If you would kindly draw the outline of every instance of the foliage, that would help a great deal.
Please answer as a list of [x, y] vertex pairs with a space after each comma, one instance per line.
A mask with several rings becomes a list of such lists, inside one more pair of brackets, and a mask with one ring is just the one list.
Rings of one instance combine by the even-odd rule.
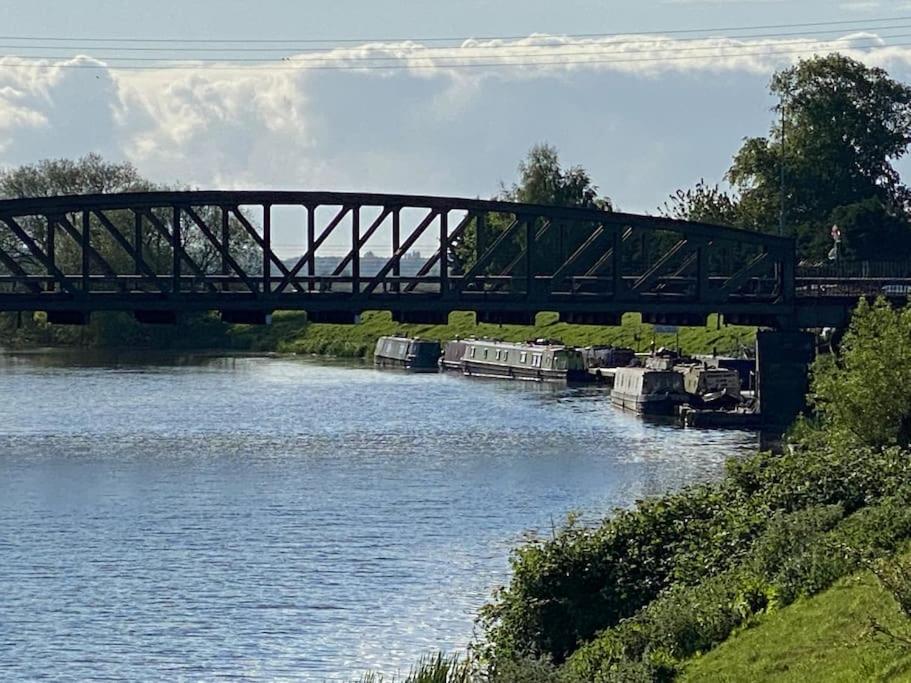
[[[893, 261], [907, 259], [911, 252], [911, 231], [908, 224], [908, 216], [899, 208], [885, 204], [880, 198], [872, 197], [865, 200], [837, 207], [833, 209], [830, 215], [831, 224], [839, 226], [842, 236], [842, 242], [839, 248], [839, 258], [845, 258], [849, 260], [864, 260]], [[826, 231], [819, 231], [817, 241], [816, 252], [831, 248], [832, 244]]]
[[911, 224], [908, 213], [911, 193], [902, 183], [893, 163], [905, 154], [911, 141], [911, 87], [890, 78], [883, 69], [871, 67], [837, 53], [804, 60], [774, 75], [770, 87], [772, 95], [779, 97], [778, 118], [767, 137], [746, 138], [725, 175], [733, 194], [701, 181], [692, 189], [677, 191], [660, 209], [663, 215], [675, 218], [715, 223], [772, 233], [780, 231], [782, 178], [784, 182], [785, 234], [797, 237], [799, 257], [815, 261], [826, 258], [832, 246], [830, 228], [836, 223], [842, 231], [841, 256], [858, 260], [903, 260], [911, 253]]
[[[489, 657], [513, 658], [524, 655], [547, 655], [560, 662], [603, 629], [615, 626], [651, 603], [665, 590], [696, 586], [745, 562], [756, 542], [779, 516], [818, 506], [837, 506], [849, 514], [901, 492], [911, 474], [911, 460], [897, 448], [876, 450], [833, 443], [821, 451], [809, 453], [799, 447], [781, 455], [761, 454], [730, 464], [727, 476], [717, 484], [705, 485], [640, 503], [635, 510], [619, 512], [595, 529], [564, 528], [551, 540], [527, 545], [513, 554], [513, 580], [485, 609], [481, 617], [487, 629]], [[825, 585], [833, 576], [814, 564], [820, 557], [792, 564], [781, 563], [780, 589], [788, 596], [787, 576], [814, 576], [814, 586]], [[771, 549], [773, 536], [762, 542]], [[862, 537], [851, 540], [869, 545]], [[777, 543], [791, 542], [782, 535]], [[887, 527], [884, 519], [876, 524]]]
[[812, 374], [812, 396], [817, 413], [827, 429], [854, 444], [866, 444], [878, 448], [897, 444], [906, 446], [911, 440], [911, 307], [894, 309], [882, 297], [870, 306], [864, 299], [859, 302], [836, 357], [823, 359], [814, 366]]
[[[842, 510], [836, 506], [815, 506], [793, 513], [776, 515], [741, 563], [694, 586], [674, 585], [631, 619], [602, 633], [591, 643], [578, 650], [567, 663], [567, 671], [580, 680], [609, 680], [612, 669], [638, 664], [647, 668], [649, 680], [664, 680], [672, 676], [686, 659], [714, 648], [739, 628], [770, 609], [779, 609], [799, 598], [816, 594], [859, 567], [859, 552], [842, 550], [849, 542], [863, 544], [859, 547], [870, 554], [894, 551], [911, 534], [911, 516], [905, 498], [865, 509], [842, 522]], [[897, 518], [899, 523], [882, 526], [884, 517]]]
[[710, 224], [742, 227], [737, 200], [728, 193], [721, 190], [718, 185], [708, 185], [704, 179], [698, 182], [694, 188], [683, 190], [679, 190], [672, 194], [661, 209], [661, 214], [674, 219], [708, 223]]
[[[612, 210], [611, 199], [600, 196], [587, 171], [580, 166], [565, 169], [561, 166], [556, 148], [545, 144], [539, 144], [532, 147], [519, 166], [519, 181], [508, 188], [504, 185], [495, 200], [555, 206], [594, 208], [607, 211]], [[452, 242], [456, 259], [455, 270], [467, 271], [512, 223], [510, 215], [489, 214], [481, 232], [476, 221], [469, 225], [460, 238]], [[571, 229], [579, 224], [550, 225], [546, 234], [539, 238], [542, 246], [538, 253], [570, 254], [591, 231]], [[512, 237], [501, 243], [484, 269], [485, 273], [494, 274], [506, 271], [524, 249], [526, 240], [522, 231], [517, 231]], [[538, 231], [545, 226], [539, 224], [532, 227]]]
[[497, 198], [507, 201], [555, 206], [573, 206], [611, 210], [613, 204], [609, 198], [600, 196], [587, 171], [579, 165], [565, 170], [561, 166], [556, 148], [546, 144], [538, 144], [533, 146], [518, 167], [520, 180], [509, 189], [504, 187]]
[[657, 346], [675, 347], [678, 343], [683, 350], [690, 353], [738, 353], [753, 346], [755, 328], [723, 325], [713, 315], [705, 327], [680, 328], [679, 335], [663, 333], [657, 335], [651, 325], [641, 323], [640, 316], [633, 314], [625, 316], [620, 327], [573, 325], [558, 322], [556, 313], [540, 313], [535, 326], [476, 324], [474, 314], [454, 311], [446, 325], [399, 324], [393, 321], [389, 312], [364, 312], [358, 325], [308, 324], [303, 313], [276, 313], [270, 327], [238, 327], [233, 336], [236, 347], [258, 350], [276, 350], [286, 352], [326, 354], [347, 357], [370, 356], [380, 335], [403, 335], [444, 341], [475, 336], [517, 341], [539, 338], [561, 339], [567, 344], [582, 346], [602, 344], [628, 347], [646, 351], [653, 343]]
[[[740, 194], [738, 212], [743, 223], [768, 232], [776, 232], [779, 220], [781, 173], [784, 165], [788, 233], [797, 235], [802, 256], [823, 258], [831, 245], [827, 237], [833, 221], [844, 217], [844, 207], [877, 201], [893, 218], [889, 229], [900, 234], [903, 244], [908, 244], [908, 225], [903, 210], [909, 196], [891, 162], [904, 155], [911, 140], [911, 88], [890, 78], [885, 71], [837, 54], [800, 61], [797, 65], [774, 74], [770, 91], [780, 98], [779, 109], [784, 111], [786, 129], [776, 122], [768, 138], [748, 138], [735, 157], [726, 177]], [[854, 253], [859, 258], [874, 258], [879, 248], [865, 252], [863, 240], [857, 240]]]
[[911, 619], [911, 557], [904, 555], [899, 555], [894, 557], [881, 559], [873, 563], [872, 570], [880, 584], [892, 595], [901, 613], [907, 618]]

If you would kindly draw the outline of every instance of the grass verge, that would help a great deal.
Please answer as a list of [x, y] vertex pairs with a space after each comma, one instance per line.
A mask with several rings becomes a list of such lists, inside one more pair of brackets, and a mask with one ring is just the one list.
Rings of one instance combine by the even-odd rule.
[[843, 682], [870, 681], [911, 681], [911, 651], [881, 636], [871, 636], [869, 625], [872, 619], [897, 630], [907, 630], [908, 626], [892, 598], [879, 584], [870, 572], [863, 572], [842, 580], [829, 589], [811, 598], [801, 600], [785, 608], [758, 618], [751, 627], [741, 631], [704, 656], [690, 660], [679, 680], [691, 682], [773, 681], [777, 683], [815, 681]]

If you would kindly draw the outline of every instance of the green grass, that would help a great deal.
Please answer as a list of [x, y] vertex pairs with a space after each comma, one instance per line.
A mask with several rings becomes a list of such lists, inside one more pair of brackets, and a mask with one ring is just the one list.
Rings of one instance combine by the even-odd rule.
[[[643, 351], [649, 350], [654, 339], [657, 346], [675, 347], [677, 340], [676, 334], [654, 334], [652, 326], [641, 322], [639, 314], [626, 314], [621, 326], [611, 327], [572, 325], [558, 322], [556, 313], [540, 313], [534, 326], [475, 324], [473, 313], [454, 312], [446, 325], [420, 325], [395, 323], [388, 312], [366, 312], [357, 325], [308, 324], [303, 313], [280, 312], [274, 316], [272, 325], [267, 327], [239, 327], [233, 332], [237, 345], [257, 350], [274, 350], [286, 352], [313, 353], [343, 356], [365, 356], [372, 352], [377, 338], [386, 335], [418, 336], [442, 341], [473, 336], [483, 336], [512, 341], [521, 341], [543, 337], [559, 339], [568, 344], [579, 346], [606, 344], [624, 346]], [[688, 353], [736, 353], [743, 347], [752, 347], [755, 337], [755, 328], [720, 325], [714, 315], [705, 327], [679, 328], [679, 344]]]
[[760, 618], [756, 624], [732, 637], [707, 654], [690, 662], [679, 680], [690, 682], [752, 682], [801, 683], [816, 681], [853, 683], [861, 681], [911, 681], [911, 648], [903, 647], [884, 636], [870, 634], [870, 624], [873, 619], [903, 635], [911, 634], [911, 624], [899, 613], [896, 603], [879, 585], [870, 572], [864, 572], [839, 582], [830, 589], [812, 598], [803, 600]]

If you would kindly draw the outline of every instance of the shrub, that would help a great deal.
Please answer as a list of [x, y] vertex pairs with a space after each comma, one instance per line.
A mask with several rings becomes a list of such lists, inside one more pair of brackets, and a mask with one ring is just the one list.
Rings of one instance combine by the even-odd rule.
[[[513, 577], [508, 587], [499, 591], [480, 614], [487, 635], [486, 654], [493, 658], [547, 657], [559, 664], [598, 632], [630, 617], [672, 585], [690, 586], [720, 573], [744, 560], [754, 541], [778, 516], [817, 506], [836, 506], [847, 515], [901, 491], [911, 476], [911, 459], [897, 447], [878, 450], [837, 445], [811, 451], [800, 447], [783, 455], [761, 454], [730, 464], [724, 480], [640, 503], [635, 510], [619, 512], [595, 529], [582, 529], [571, 525], [559, 531], [552, 540], [531, 543], [515, 551], [512, 558]], [[799, 566], [783, 558], [780, 583], [787, 596], [793, 592], [788, 577], [814, 575], [818, 585], [826, 585], [832, 570], [825, 558], [801, 558]]]
[[[634, 616], [603, 632], [592, 642], [580, 648], [566, 663], [567, 676], [580, 680], [612, 680], [616, 671], [645, 671], [645, 680], [660, 681], [671, 678], [680, 661], [714, 647], [761, 612], [789, 604], [799, 597], [812, 595], [832, 585], [836, 580], [862, 566], [861, 558], [894, 552], [911, 534], [911, 512], [904, 497], [887, 501], [844, 518], [838, 506], [820, 506], [793, 513], [776, 515], [765, 532], [757, 538], [743, 562], [694, 586], [674, 585]], [[852, 547], [851, 542], [863, 543]]]

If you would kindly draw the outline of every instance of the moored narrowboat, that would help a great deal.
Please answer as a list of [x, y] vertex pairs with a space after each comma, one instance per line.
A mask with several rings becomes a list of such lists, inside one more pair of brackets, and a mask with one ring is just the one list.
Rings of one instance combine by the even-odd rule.
[[683, 375], [673, 370], [663, 370], [644, 367], [616, 368], [613, 388], [611, 392], [611, 401], [613, 405], [642, 415], [673, 416], [678, 406], [688, 401], [684, 388]]
[[462, 358], [462, 370], [465, 375], [472, 376], [528, 380], [537, 381], [586, 381], [587, 375], [582, 357], [578, 350], [550, 340], [542, 340], [526, 343], [514, 343], [491, 340], [464, 340], [459, 344], [464, 344], [464, 352]]
[[695, 397], [701, 402], [715, 402], [719, 401], [740, 403], [741, 399], [740, 390], [740, 377], [736, 369], [709, 366], [703, 363], [690, 363], [675, 366], [676, 370], [683, 376], [685, 391]]
[[440, 358], [440, 367], [444, 370], [457, 371], [461, 372], [463, 369], [463, 360], [466, 350], [467, 341], [463, 340], [454, 340], [445, 343], [442, 350], [442, 354]]
[[396, 367], [415, 372], [437, 372], [441, 349], [438, 341], [413, 338], [385, 336], [377, 340], [374, 356], [374, 362], [377, 367]]

